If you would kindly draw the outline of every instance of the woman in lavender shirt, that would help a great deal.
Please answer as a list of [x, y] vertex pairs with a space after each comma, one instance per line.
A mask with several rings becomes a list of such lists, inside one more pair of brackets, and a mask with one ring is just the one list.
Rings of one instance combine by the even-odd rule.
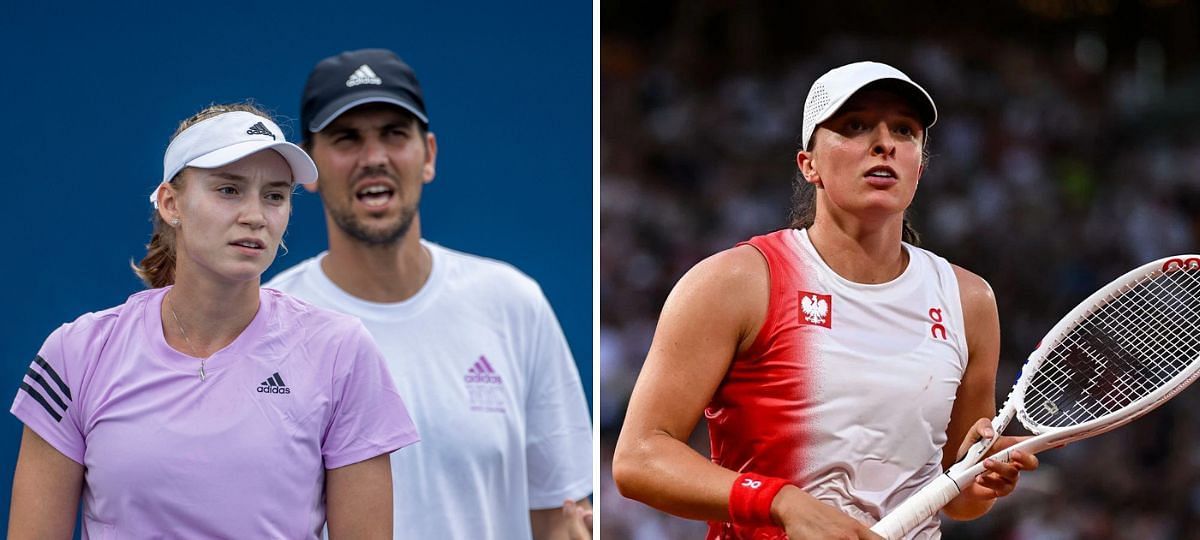
[[147, 255], [134, 270], [152, 289], [134, 294], [121, 306], [85, 315], [52, 331], [26, 373], [11, 410], [25, 425], [14, 479], [9, 538], [70, 539], [82, 498], [84, 539], [137, 538], [318, 538], [327, 520], [330, 538], [391, 538], [392, 512], [389, 452], [416, 442], [419, 438], [373, 342], [357, 319], [315, 308], [271, 289], [260, 289], [260, 277], [274, 258], [289, 219], [293, 186], [316, 180], [316, 168], [301, 149], [285, 141], [280, 129], [261, 110], [241, 104], [209, 107], [181, 124], [165, 154], [163, 183], [150, 197], [156, 208], [154, 231]]

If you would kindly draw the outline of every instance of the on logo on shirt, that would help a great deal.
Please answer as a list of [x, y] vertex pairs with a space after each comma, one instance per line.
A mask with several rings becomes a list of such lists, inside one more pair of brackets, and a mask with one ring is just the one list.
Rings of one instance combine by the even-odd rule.
[[931, 307], [928, 312], [929, 317], [932, 324], [930, 328], [931, 336], [935, 339], [948, 340], [948, 337], [946, 327], [940, 323], [944, 322], [943, 318], [942, 309], [935, 307]]
[[831, 328], [832, 295], [815, 293], [806, 291], [798, 291], [799, 297], [799, 306], [798, 319], [801, 324], [806, 324], [820, 326], [827, 328]]

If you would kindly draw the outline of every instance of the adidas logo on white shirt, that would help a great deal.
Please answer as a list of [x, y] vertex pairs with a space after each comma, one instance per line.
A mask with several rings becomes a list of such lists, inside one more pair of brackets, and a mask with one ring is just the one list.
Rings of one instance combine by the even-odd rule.
[[505, 413], [507, 409], [507, 399], [502, 377], [496, 371], [485, 356], [481, 355], [467, 371], [464, 380], [469, 399], [469, 407], [471, 411], [479, 411], [501, 413]]
[[481, 356], [480, 358], [468, 372], [464, 378], [464, 382], [471, 383], [502, 384], [502, 379], [495, 371], [485, 357]]
[[354, 71], [344, 84], [348, 87], [352, 87], [364, 84], [382, 85], [382, 81], [371, 68], [366, 63]]

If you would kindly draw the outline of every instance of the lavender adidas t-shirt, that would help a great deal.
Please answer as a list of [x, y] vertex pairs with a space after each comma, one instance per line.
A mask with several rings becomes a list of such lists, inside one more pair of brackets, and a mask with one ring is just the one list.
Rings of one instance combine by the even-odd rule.
[[135, 538], [165, 535], [177, 538], [319, 538], [325, 520], [324, 471], [355, 463], [415, 443], [420, 439], [374, 343], [358, 319], [311, 306], [272, 289], [261, 289], [259, 312], [238, 338], [206, 360], [207, 380], [199, 379], [199, 360], [175, 351], [164, 341], [159, 310], [167, 288], [133, 294], [122, 306], [86, 315], [53, 331], [30, 366], [11, 409], [18, 418], [67, 457], [86, 466], [83, 499], [84, 539]]

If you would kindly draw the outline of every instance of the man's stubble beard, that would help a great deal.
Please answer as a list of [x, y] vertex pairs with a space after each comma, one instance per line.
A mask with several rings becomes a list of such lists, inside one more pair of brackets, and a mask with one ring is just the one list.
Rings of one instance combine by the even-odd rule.
[[325, 202], [325, 206], [337, 227], [351, 237], [365, 245], [373, 247], [386, 247], [398, 243], [409, 231], [416, 215], [416, 206], [402, 206], [399, 220], [394, 224], [381, 229], [371, 228], [359, 221], [352, 211], [339, 208]]
[[[371, 247], [387, 247], [398, 243], [408, 232], [416, 215], [419, 202], [415, 200], [411, 206], [401, 206], [399, 220], [393, 225], [381, 230], [372, 230], [358, 220], [352, 209], [353, 201], [345, 208], [331, 204], [318, 183], [318, 191], [324, 206], [336, 225], [346, 234], [365, 245]], [[395, 183], [395, 196], [399, 197], [401, 181], [397, 174], [382, 165], [364, 169], [356, 175], [355, 181], [371, 176], [385, 176]], [[424, 151], [428, 152], [427, 144]]]

